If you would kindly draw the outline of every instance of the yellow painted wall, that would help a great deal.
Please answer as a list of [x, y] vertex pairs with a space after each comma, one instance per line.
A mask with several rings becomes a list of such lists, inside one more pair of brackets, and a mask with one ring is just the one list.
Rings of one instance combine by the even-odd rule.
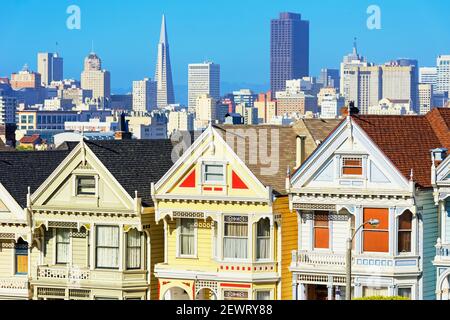
[[12, 240], [1, 240], [0, 243], [0, 278], [4, 277], [5, 278], [11, 277], [12, 275], [12, 265], [11, 265], [13, 261], [14, 250], [13, 246], [14, 244]]
[[281, 300], [292, 300], [292, 273], [288, 270], [292, 260], [292, 251], [297, 250], [298, 227], [296, 214], [289, 211], [289, 201], [287, 196], [285, 196], [277, 199], [274, 203], [274, 214], [281, 214], [281, 290]]

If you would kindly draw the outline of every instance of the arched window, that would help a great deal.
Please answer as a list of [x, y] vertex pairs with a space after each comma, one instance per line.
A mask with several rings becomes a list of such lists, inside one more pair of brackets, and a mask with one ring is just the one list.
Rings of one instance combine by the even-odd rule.
[[21, 237], [15, 245], [15, 256], [16, 270], [16, 274], [27, 274], [28, 272], [28, 242], [24, 241]]
[[407, 253], [411, 252], [411, 246], [412, 224], [412, 213], [409, 211], [405, 211], [398, 219], [399, 223], [398, 234], [398, 252], [401, 253]]
[[257, 224], [257, 259], [269, 259], [270, 257], [270, 223], [269, 219], [265, 218], [267, 219], [261, 219]]

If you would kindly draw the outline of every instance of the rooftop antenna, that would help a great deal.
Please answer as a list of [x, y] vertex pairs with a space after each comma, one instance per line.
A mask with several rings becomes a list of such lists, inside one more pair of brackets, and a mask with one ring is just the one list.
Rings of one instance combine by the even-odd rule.
[[357, 37], [354, 37], [353, 47], [353, 51], [356, 56], [358, 54], [357, 45]]
[[91, 43], [91, 53], [92, 53], [96, 52], [94, 50], [94, 40], [92, 40]]

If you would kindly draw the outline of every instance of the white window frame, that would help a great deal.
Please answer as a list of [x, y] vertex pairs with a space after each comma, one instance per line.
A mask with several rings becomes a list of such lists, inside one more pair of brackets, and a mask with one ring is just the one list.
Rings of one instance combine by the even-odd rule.
[[[54, 246], [54, 250], [55, 264], [60, 265], [70, 265], [72, 262], [72, 238], [70, 232], [71, 234], [72, 229], [64, 228], [54, 228], [54, 239], [55, 243]], [[58, 262], [58, 230], [67, 230], [69, 231], [68, 242], [67, 262]]]
[[[74, 193], [73, 191], [74, 196], [78, 197], [87, 198], [97, 198], [99, 193], [98, 190], [98, 179], [99, 181], [98, 175], [94, 174], [86, 173], [78, 173], [74, 175], [73, 186], [74, 189]], [[95, 184], [95, 194], [82, 194], [78, 193], [78, 179], [84, 177], [90, 177], [94, 178]]]
[[[227, 164], [226, 162], [218, 161], [206, 161], [202, 162], [202, 184], [207, 185], [214, 185], [225, 186], [227, 183], [227, 176], [226, 174]], [[221, 181], [207, 181], [206, 178], [206, 167], [208, 166], [222, 166], [223, 176], [223, 180]]]
[[[225, 214], [227, 215], [223, 215], [222, 232], [222, 237], [221, 241], [222, 251], [223, 261], [238, 262], [242, 262], [246, 263], [253, 260], [253, 255], [252, 251], [249, 247], [253, 248], [253, 245], [251, 236], [252, 234], [251, 229], [253, 226], [248, 215], [236, 214]], [[235, 258], [225, 257], [225, 239], [229, 236], [225, 236], [225, 227], [226, 223], [225, 218], [228, 216], [237, 216], [246, 217], [247, 219], [247, 257], [245, 258]]]
[[[196, 219], [188, 218], [178, 218], [176, 222], [176, 250], [177, 258], [184, 259], [194, 259], [198, 258], [198, 241], [197, 243], [198, 235], [198, 222]], [[183, 219], [194, 220], [194, 253], [193, 255], [189, 255], [181, 254], [181, 248], [180, 244], [181, 238], [181, 220]]]
[[[123, 228], [119, 225], [97, 224], [93, 227], [95, 227], [94, 244], [94, 268], [98, 270], [118, 270], [120, 271], [122, 267], [123, 253], [122, 254], [123, 248], [123, 243], [122, 238]], [[116, 228], [119, 230], [118, 237], [119, 237], [118, 258], [119, 259], [117, 267], [99, 267], [98, 264], [98, 256], [97, 252], [98, 248], [98, 227], [105, 227]]]
[[[144, 245], [143, 236], [142, 232], [141, 232], [136, 229], [131, 229], [126, 233], [125, 242], [125, 257], [126, 255], [125, 264], [126, 270], [142, 270], [143, 268], [143, 249]], [[139, 267], [135, 268], [130, 268], [128, 265], [129, 261], [128, 260], [128, 252], [129, 248], [128, 241], [129, 233], [132, 231], [137, 231], [139, 234]], [[135, 249], [137, 248], [135, 247], [130, 247]], [[120, 245], [120, 240], [119, 242], [119, 247]]]
[[273, 290], [271, 289], [258, 289], [254, 291], [254, 300], [257, 301], [265, 301], [263, 300], [258, 300], [257, 297], [258, 293], [264, 292], [268, 292], [269, 294], [269, 300], [274, 300], [273, 295]]
[[[343, 179], [364, 179], [365, 173], [364, 162], [365, 164], [364, 157], [360, 155], [344, 155], [340, 157], [340, 167], [339, 165], [340, 171], [340, 177]], [[343, 173], [344, 167], [344, 161], [347, 160], [360, 160], [361, 162], [361, 167], [362, 171], [361, 175], [351, 175], [345, 174]]]
[[[273, 228], [271, 227], [271, 223], [270, 219], [266, 218], [262, 218], [256, 222], [254, 239], [255, 237], [255, 247], [256, 251], [255, 254], [255, 258], [257, 262], [267, 262], [272, 260], [272, 252], [271, 248], [273, 240], [274, 235], [272, 234]], [[269, 224], [269, 237], [268, 257], [264, 258], [258, 258], [258, 251], [259, 253], [258, 246], [258, 239], [260, 238], [258, 235], [258, 224], [263, 220], [268, 220]]]

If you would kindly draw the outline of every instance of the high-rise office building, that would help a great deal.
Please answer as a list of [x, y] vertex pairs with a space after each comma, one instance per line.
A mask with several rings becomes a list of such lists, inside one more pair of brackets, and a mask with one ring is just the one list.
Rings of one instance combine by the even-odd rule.
[[133, 81], [133, 101], [132, 105], [133, 111], [138, 112], [144, 113], [146, 112], [150, 112], [157, 107], [156, 95], [157, 87], [156, 82], [148, 78], [144, 78], [143, 80], [137, 81]]
[[351, 86], [354, 85], [355, 70], [358, 70], [354, 67], [366, 67], [370, 65], [367, 62], [365, 57], [359, 55], [357, 47], [356, 39], [355, 39], [352, 53], [344, 56], [343, 60], [340, 66], [340, 92], [343, 97], [348, 101], [355, 101], [356, 102], [352, 96], [350, 91], [352, 90]]
[[279, 91], [284, 91], [286, 88], [286, 80], [299, 79], [309, 75], [309, 21], [303, 20], [300, 14], [284, 12], [279, 14], [279, 18], [271, 20], [271, 50], [270, 54], [271, 74], [271, 91], [274, 95]]
[[450, 55], [442, 55], [437, 58], [437, 78], [436, 93], [441, 94], [443, 94], [448, 93], [450, 96]]
[[196, 110], [195, 112], [196, 116], [194, 124], [195, 130], [203, 129], [208, 127], [209, 123], [214, 123], [216, 119], [216, 100], [208, 94], [202, 94], [197, 97], [196, 106]]
[[433, 102], [434, 98], [433, 93], [433, 84], [422, 83], [418, 85], [419, 110], [419, 114], [423, 115], [429, 112], [433, 106]]
[[169, 45], [165, 17], [163, 14], [162, 20], [160, 36], [160, 40], [158, 46], [158, 51], [155, 75], [155, 80], [157, 83], [157, 104], [158, 108], [164, 108], [169, 105], [175, 103], [174, 91], [173, 84], [169, 49]]
[[233, 100], [235, 105], [241, 104], [245, 104], [250, 107], [254, 107], [254, 102], [258, 99], [258, 95], [254, 93], [249, 89], [240, 89], [239, 91], [235, 91], [231, 94], [233, 94]]
[[303, 115], [307, 112], [317, 113], [318, 109], [317, 102], [317, 96], [308, 94], [301, 90], [301, 79], [291, 80], [286, 81], [286, 91], [276, 92], [277, 108], [277, 116], [280, 116], [296, 114]]
[[436, 89], [437, 81], [437, 68], [435, 67], [421, 67], [419, 70], [419, 83], [426, 84], [431, 84], [433, 87], [433, 91], [437, 90]]
[[205, 62], [203, 63], [193, 64], [189, 64], [188, 69], [188, 106], [191, 111], [195, 109], [197, 97], [202, 94], [208, 94], [212, 97], [218, 102], [220, 98], [220, 65], [209, 62]]
[[85, 59], [84, 64], [84, 69], [81, 75], [81, 88], [84, 90], [92, 90], [92, 98], [97, 99], [103, 102], [107, 99], [109, 99], [111, 94], [110, 79], [110, 75], [109, 71], [102, 70], [102, 63], [100, 58], [92, 51]]
[[38, 53], [37, 60], [38, 71], [41, 75], [42, 86], [48, 86], [53, 81], [59, 81], [63, 80], [63, 58], [56, 53], [50, 53], [47, 52], [43, 53]]
[[412, 64], [408, 65], [402, 65], [390, 62], [388, 65], [381, 66], [382, 72], [382, 98], [385, 98], [393, 100], [409, 100], [413, 111], [419, 114], [418, 99], [418, 73], [416, 65]]
[[340, 87], [340, 71], [336, 69], [331, 69], [323, 68], [325, 69], [321, 69], [320, 75], [318, 81], [316, 81], [324, 87], [328, 87], [335, 88], [339, 91]]
[[382, 74], [380, 66], [361, 66], [356, 64], [354, 65], [345, 65], [345, 81], [346, 103], [353, 101], [356, 108], [358, 108], [362, 114], [367, 114], [370, 106], [377, 105], [382, 96]]

